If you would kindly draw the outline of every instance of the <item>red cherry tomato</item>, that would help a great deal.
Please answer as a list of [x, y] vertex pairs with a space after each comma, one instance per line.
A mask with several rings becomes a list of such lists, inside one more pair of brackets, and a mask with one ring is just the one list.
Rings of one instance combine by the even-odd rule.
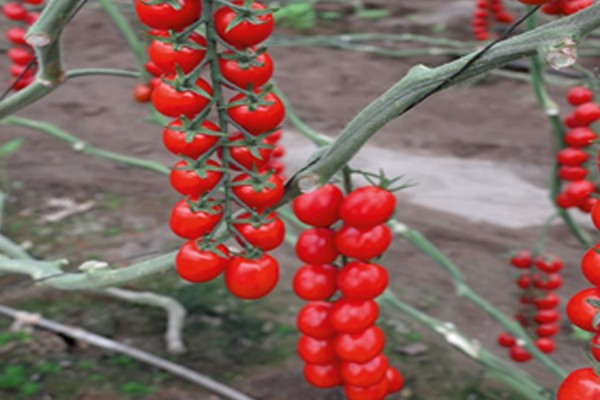
[[398, 370], [390, 366], [386, 372], [386, 378], [389, 384], [388, 389], [388, 393], [394, 393], [399, 391], [403, 388], [404, 384], [404, 379]]
[[596, 244], [596, 245], [587, 251], [584, 256], [581, 262], [581, 266], [582, 272], [586, 279], [595, 286], [600, 287], [600, 244]]
[[534, 286], [539, 289], [550, 290], [555, 290], [561, 287], [563, 282], [562, 278], [557, 274], [551, 274], [546, 277], [536, 277], [533, 282]]
[[199, 197], [213, 189], [221, 180], [223, 176], [222, 172], [215, 169], [222, 167], [218, 163], [212, 160], [208, 160], [205, 166], [199, 170], [192, 169], [186, 160], [181, 160], [175, 164], [170, 173], [170, 183], [175, 190], [184, 196]]
[[[166, 116], [175, 118], [184, 115], [189, 118], [193, 118], [209, 105], [210, 99], [188, 88], [181, 90], [177, 90], [172, 86], [174, 82], [174, 77], [168, 77], [153, 89], [151, 98], [153, 104], [157, 111]], [[212, 88], [203, 78], [197, 78], [196, 87], [211, 97], [213, 93]]]
[[532, 257], [531, 252], [530, 252], [526, 250], [520, 250], [516, 255], [511, 258], [510, 263], [516, 268], [523, 269], [527, 269], [531, 267], [532, 263]]
[[337, 249], [343, 254], [351, 258], [355, 258], [360, 260], [367, 261], [377, 257], [386, 251], [391, 243], [392, 237], [390, 229], [384, 225], [379, 225], [370, 229], [362, 230], [348, 226], [344, 226], [336, 233], [335, 241]]
[[595, 122], [600, 119], [600, 107], [596, 104], [592, 102], [588, 102], [578, 106], [575, 111], [575, 117], [577, 121], [584, 125], [589, 125]]
[[538, 324], [542, 324], [553, 323], [559, 320], [560, 316], [560, 313], [555, 309], [543, 309], [538, 311], [534, 318], [535, 320]]
[[[228, 149], [230, 158], [248, 170], [259, 169], [265, 166], [270, 161], [273, 149], [269, 147], [271, 144], [268, 138], [263, 139], [262, 141], [254, 139], [247, 139], [243, 134], [238, 132], [233, 134], [228, 138], [229, 142]], [[229, 167], [235, 170], [239, 170], [240, 169], [234, 162]], [[219, 147], [218, 152], [219, 157], [223, 158], [223, 149]]]
[[500, 334], [497, 339], [498, 344], [503, 347], [510, 348], [516, 345], [516, 340], [513, 336], [508, 333], [504, 333]]
[[539, 325], [536, 329], [536, 333], [538, 337], [550, 337], [554, 336], [558, 333], [560, 329], [558, 324], [541, 324], [543, 325]]
[[594, 372], [593, 368], [584, 368], [572, 372], [563, 382], [558, 390], [557, 396], [557, 400], [576, 400], [581, 399], [583, 400], [600, 398], [600, 377]]
[[297, 351], [300, 358], [307, 363], [312, 364], [317, 364], [321, 365], [326, 364], [333, 363], [337, 360], [337, 356], [334, 350], [333, 339], [317, 339], [302, 335], [298, 342]]
[[156, 77], [160, 76], [163, 74], [163, 70], [151, 61], [149, 61], [144, 64], [144, 66], [147, 72]]
[[577, 181], [584, 180], [588, 176], [589, 172], [587, 169], [579, 166], [567, 166], [565, 165], [560, 167], [558, 171], [558, 175], [561, 180], [572, 181]]
[[561, 259], [557, 257], [553, 256], [547, 256], [543, 257], [538, 257], [535, 261], [536, 266], [539, 270], [548, 274], [556, 273], [561, 271], [564, 265]]
[[[243, 202], [248, 206], [260, 212], [261, 212], [276, 205], [281, 199], [284, 193], [283, 182], [280, 177], [274, 174], [267, 179], [255, 182], [260, 187], [254, 187], [250, 182], [254, 179], [245, 174], [240, 174], [232, 181], [239, 184], [232, 187], [233, 193]], [[267, 173], [261, 173], [262, 177]], [[249, 183], [241, 183], [245, 181]]]
[[345, 297], [349, 299], [366, 300], [370, 300], [379, 296], [387, 287], [389, 280], [387, 271], [379, 265], [370, 263], [360, 262], [351, 262], [346, 265], [340, 270], [337, 280], [337, 285]]
[[330, 321], [330, 316], [332, 305], [326, 302], [310, 302], [301, 309], [297, 316], [297, 326], [300, 332], [308, 336], [319, 339], [325, 339], [332, 338], [338, 333]]
[[[163, 142], [166, 148], [175, 155], [182, 155], [194, 159], [196, 159], [204, 154], [218, 142], [219, 136], [198, 132], [193, 134], [190, 141], [187, 140], [187, 134], [183, 128], [181, 120], [177, 119], [170, 123], [163, 131]], [[204, 121], [200, 127], [206, 131], [219, 132], [218, 126], [209, 121]]]
[[523, 289], [527, 289], [531, 287], [531, 285], [532, 281], [530, 276], [526, 275], [522, 275], [522, 276], [518, 278], [516, 282], [517, 286]]
[[305, 300], [313, 301], [316, 300], [325, 300], [334, 295], [337, 290], [336, 280], [337, 276], [337, 268], [332, 265], [327, 264], [323, 265], [303, 265], [296, 273], [293, 280], [293, 289], [297, 296]]
[[327, 228], [313, 228], [302, 232], [297, 239], [295, 250], [298, 257], [304, 262], [310, 264], [328, 264], [333, 262], [338, 257], [339, 253], [335, 245], [335, 231]]
[[592, 140], [593, 141], [597, 139], [596, 133], [587, 127], [577, 127], [568, 131], [565, 135], [564, 139], [567, 145], [576, 148], [586, 147], [592, 144]]
[[362, 387], [368, 387], [376, 384], [386, 377], [385, 375], [389, 365], [386, 357], [381, 354], [365, 363], [343, 362], [341, 367], [342, 377], [345, 383], [350, 385]]
[[529, 361], [532, 357], [527, 350], [526, 350], [522, 347], [518, 345], [514, 345], [510, 350], [510, 356], [512, 360], [519, 363], [523, 363]]
[[143, 84], [138, 84], [134, 87], [134, 91], [133, 94], [134, 100], [140, 103], [146, 103], [150, 101], [151, 97], [152, 89], [150, 86]]
[[264, 297], [270, 293], [275, 287], [279, 279], [279, 266], [276, 260], [265, 252], [261, 257], [254, 259], [249, 259], [241, 256], [233, 257], [230, 261], [225, 272], [225, 282], [227, 287], [232, 294], [242, 299], [252, 300]]
[[274, 68], [271, 57], [265, 52], [259, 55], [255, 55], [253, 59], [239, 61], [234, 59], [228, 58], [235, 53], [228, 51], [223, 53], [224, 57], [219, 57], [219, 65], [221, 73], [226, 80], [236, 86], [236, 87], [249, 90], [259, 88], [268, 82], [272, 77]]
[[584, 202], [595, 189], [595, 185], [589, 181], [584, 180], [578, 181], [571, 182], [566, 186], [565, 191], [566, 196], [575, 204], [580, 204]]
[[582, 329], [591, 332], [597, 332], [598, 328], [594, 326], [594, 319], [598, 311], [597, 307], [590, 303], [590, 301], [596, 302], [600, 302], [600, 289], [596, 288], [589, 288], [579, 292], [572, 297], [567, 304], [566, 311], [569, 318], [572, 323]]
[[343, 382], [341, 374], [341, 368], [338, 362], [320, 365], [316, 364], [306, 364], [304, 368], [304, 377], [310, 384], [316, 387], [326, 389], [340, 386]]
[[331, 225], [339, 220], [339, 211], [343, 198], [343, 193], [338, 187], [332, 184], [327, 184], [312, 192], [303, 194], [295, 199], [293, 205], [293, 209], [295, 214], [299, 220], [308, 225], [319, 227], [326, 227]]
[[[261, 103], [253, 103], [247, 99], [246, 95], [239, 93], [230, 100], [230, 104], [242, 101], [244, 104], [235, 105], [228, 107], [227, 112], [230, 118], [239, 126], [244, 129], [249, 133], [256, 136], [276, 129], [280, 126], [284, 119], [285, 115], [285, 109], [279, 97], [272, 93], [268, 93], [262, 97]], [[256, 94], [261, 91], [255, 90]]]
[[593, 101], [593, 92], [585, 87], [578, 86], [571, 89], [568, 93], [567, 98], [570, 104], [574, 106], [578, 106]]
[[[274, 23], [272, 15], [269, 13], [254, 17], [258, 20], [256, 24], [252, 21], [243, 21], [231, 28], [230, 25], [236, 18], [239, 12], [226, 6], [224, 6], [215, 11], [214, 18], [215, 29], [217, 33], [224, 41], [233, 46], [239, 48], [245, 48], [254, 46], [260, 43], [269, 37], [273, 30]], [[252, 10], [265, 10], [266, 7], [256, 2], [252, 2]], [[232, 3], [239, 6], [244, 5], [244, 0], [237, 0]]]
[[[165, 73], [170, 74], [175, 74], [177, 65], [185, 74], [193, 71], [202, 61], [206, 54], [206, 47], [207, 43], [204, 37], [196, 32], [192, 32], [186, 40], [187, 44], [177, 45], [164, 41], [164, 38], [169, 38], [169, 33], [160, 31], [153, 36], [157, 36], [163, 40], [154, 39], [149, 45], [147, 50], [150, 60]], [[192, 43], [194, 47], [190, 46]]]
[[338, 332], [347, 333], [359, 333], [374, 325], [379, 315], [379, 307], [375, 301], [350, 300], [342, 298], [333, 303], [330, 313], [330, 323]]
[[180, 237], [192, 240], [196, 239], [212, 231], [222, 217], [223, 213], [223, 208], [219, 205], [214, 205], [210, 213], [204, 210], [196, 211], [192, 210], [185, 198], [176, 204], [172, 211], [170, 219], [170, 226], [174, 233]]
[[556, 348], [555, 344], [553, 340], [548, 338], [540, 338], [535, 341], [535, 343], [536, 347], [542, 352], [548, 354], [552, 353], [554, 352]]
[[201, 0], [178, 0], [179, 8], [172, 7], [168, 2], [162, 2], [157, 4], [153, 4], [144, 0], [135, 0], [135, 10], [141, 22], [151, 28], [161, 30], [173, 30], [178, 31], [197, 21], [201, 17], [202, 7]]
[[341, 204], [340, 211], [340, 216], [346, 225], [361, 229], [369, 229], [384, 223], [391, 218], [395, 210], [396, 203], [396, 199], [393, 193], [381, 188], [373, 186], [366, 186], [357, 189], [348, 194]]
[[375, 384], [368, 387], [364, 387], [349, 385], [345, 385], [344, 388], [347, 400], [383, 400], [390, 393], [390, 384], [387, 378], [383, 378], [382, 380]]
[[[275, 213], [271, 213], [260, 222], [253, 223], [251, 222], [234, 222], [233, 225], [249, 244], [264, 251], [270, 251], [280, 246], [285, 237], [285, 225]], [[251, 218], [250, 213], [244, 213], [238, 216], [238, 221]], [[240, 244], [244, 244], [237, 236], [236, 239]]]
[[580, 149], [575, 148], [567, 147], [558, 152], [557, 156], [557, 160], [559, 164], [563, 165], [574, 166], [579, 166], [584, 163], [589, 159], [589, 155], [584, 151]]
[[5, 35], [7, 39], [8, 40], [14, 44], [18, 45], [22, 45], [26, 46], [28, 44], [25, 40], [26, 30], [20, 27], [12, 27], [6, 31]]
[[560, 299], [555, 293], [547, 293], [542, 297], [534, 299], [534, 303], [536, 307], [540, 310], [546, 310], [556, 308], [560, 303]]
[[22, 65], [26, 65], [34, 59], [35, 55], [29, 50], [25, 48], [21, 47], [13, 47], [8, 50], [7, 53], [8, 58], [15, 64]]
[[2, 10], [3, 14], [7, 19], [15, 21], [26, 19], [25, 18], [27, 14], [27, 9], [20, 4], [16, 2], [8, 2], [4, 4]]
[[[200, 249], [198, 245], [195, 241], [189, 241], [182, 246], [177, 255], [175, 261], [176, 269], [180, 277], [190, 282], [196, 283], [205, 282], [212, 280], [218, 276], [224, 271], [228, 264], [229, 260], [214, 252]], [[223, 245], [219, 245], [217, 249], [226, 256], [230, 256], [227, 248]]]
[[381, 354], [385, 345], [385, 336], [382, 330], [375, 325], [361, 332], [357, 333], [343, 333], [338, 335], [335, 339], [334, 346], [335, 352], [342, 360], [360, 363], [366, 362]]

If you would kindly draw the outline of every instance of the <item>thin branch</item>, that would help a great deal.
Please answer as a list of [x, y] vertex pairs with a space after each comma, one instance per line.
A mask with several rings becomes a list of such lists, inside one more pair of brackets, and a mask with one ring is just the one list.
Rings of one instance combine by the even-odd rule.
[[136, 78], [136, 79], [140, 78], [140, 73], [136, 71], [123, 70], [119, 69], [105, 68], [84, 68], [82, 69], [78, 69], [70, 70], [65, 73], [65, 80], [82, 77], [91, 76], [112, 76], [119, 77]]
[[252, 398], [234, 389], [197, 372], [142, 350], [107, 338], [87, 331], [77, 327], [73, 327], [43, 318], [39, 315], [14, 309], [0, 304], [0, 314], [11, 318], [19, 323], [34, 326], [46, 330], [64, 335], [71, 338], [106, 350], [123, 354], [147, 364], [161, 369], [172, 374], [194, 383], [204, 388], [229, 400], [253, 400]]

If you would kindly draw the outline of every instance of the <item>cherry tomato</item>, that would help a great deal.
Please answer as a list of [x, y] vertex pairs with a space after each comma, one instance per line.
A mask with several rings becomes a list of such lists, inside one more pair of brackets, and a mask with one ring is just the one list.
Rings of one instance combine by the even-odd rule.
[[170, 226], [174, 233], [180, 237], [192, 240], [200, 237], [212, 231], [222, 217], [223, 213], [223, 208], [219, 205], [213, 206], [211, 212], [203, 210], [197, 211], [192, 210], [185, 198], [176, 204], [172, 211], [170, 219]]
[[395, 210], [396, 203], [396, 199], [393, 193], [381, 188], [373, 186], [366, 186], [357, 189], [348, 194], [341, 204], [340, 211], [340, 216], [346, 225], [361, 229], [369, 229], [384, 223], [391, 218]]
[[212, 160], [208, 160], [203, 168], [196, 170], [191, 168], [187, 161], [181, 160], [175, 164], [170, 173], [170, 183], [175, 190], [184, 196], [199, 197], [203, 194], [208, 192], [214, 188], [221, 180], [223, 176], [222, 172], [215, 169], [222, 167], [218, 163]]
[[553, 256], [547, 256], [543, 257], [538, 257], [535, 261], [536, 266], [539, 270], [548, 274], [556, 273], [561, 271], [564, 265], [561, 259], [557, 257]]
[[167, 2], [162, 2], [157, 4], [153, 4], [144, 0], [135, 0], [135, 10], [141, 22], [151, 28], [161, 30], [180, 30], [195, 22], [200, 18], [202, 10], [202, 5], [201, 0], [177, 0], [180, 8], [174, 8]]
[[560, 329], [558, 324], [541, 324], [543, 325], [539, 325], [536, 329], [536, 333], [538, 337], [550, 337], [554, 336], [558, 333]]
[[558, 390], [557, 396], [557, 400], [584, 400], [600, 398], [600, 377], [594, 372], [593, 368], [584, 368], [572, 372], [563, 382]]
[[534, 303], [537, 308], [541, 310], [546, 310], [556, 308], [560, 303], [560, 298], [554, 293], [547, 293], [542, 297], [534, 299]]
[[590, 345], [591, 343], [591, 351], [592, 355], [596, 361], [600, 361], [600, 334], [596, 334], [592, 339]]
[[342, 362], [341, 371], [344, 382], [350, 385], [362, 387], [368, 387], [376, 384], [386, 377], [385, 375], [389, 365], [386, 356], [381, 354], [365, 363], [346, 362]]
[[548, 338], [540, 338], [535, 341], [535, 343], [536, 347], [542, 352], [548, 354], [552, 353], [554, 352], [556, 348], [555, 344], [553, 340]]
[[7, 30], [5, 34], [6, 38], [11, 42], [17, 45], [22, 45], [26, 46], [27, 44], [26, 39], [25, 41], [26, 30], [20, 27], [12, 27]]
[[22, 20], [26, 17], [27, 13], [27, 9], [20, 4], [16, 2], [8, 2], [4, 4], [2, 11], [4, 15], [7, 19], [15, 21]]
[[332, 307], [331, 303], [317, 301], [308, 303], [301, 309], [297, 316], [297, 326], [300, 332], [308, 336], [318, 339], [326, 339], [333, 338], [337, 333], [330, 320], [330, 315]]
[[508, 333], [504, 333], [500, 334], [497, 339], [498, 344], [503, 347], [510, 348], [516, 345], [516, 340], [513, 336]]
[[581, 266], [582, 272], [586, 279], [595, 286], [600, 287], [600, 244], [596, 244], [596, 245], [588, 250], [583, 257], [581, 262]]
[[[259, 169], [265, 166], [270, 161], [273, 149], [269, 147], [271, 144], [268, 138], [263, 139], [262, 141], [255, 139], [248, 139], [240, 132], [232, 134], [228, 139], [229, 143], [228, 149], [230, 158], [248, 170]], [[223, 158], [223, 149], [219, 147], [218, 152], [219, 157]], [[229, 167], [235, 170], [239, 170], [238, 166], [233, 163]]]
[[343, 254], [349, 257], [365, 261], [370, 260], [379, 256], [386, 251], [391, 243], [392, 237], [390, 229], [384, 225], [379, 225], [370, 229], [362, 230], [348, 226], [343, 226], [337, 233], [335, 239], [335, 243], [338, 250]]
[[376, 326], [372, 326], [361, 332], [357, 333], [344, 333], [340, 334], [335, 338], [334, 347], [335, 352], [342, 360], [360, 363], [366, 362], [381, 354], [385, 345], [385, 336], [382, 330]]
[[294, 200], [293, 207], [294, 212], [299, 220], [308, 225], [319, 227], [326, 227], [331, 225], [339, 220], [339, 210], [344, 197], [342, 191], [336, 186], [332, 184], [327, 184], [309, 193], [302, 194]]
[[532, 357], [530, 353], [522, 347], [518, 345], [514, 345], [510, 350], [510, 356], [512, 360], [519, 363], [523, 363], [529, 361]]
[[566, 186], [565, 191], [566, 195], [572, 202], [576, 204], [580, 204], [586, 200], [589, 196], [595, 189], [595, 185], [589, 181], [584, 180], [578, 181], [571, 182]]
[[550, 290], [555, 290], [561, 287], [563, 282], [562, 278], [557, 274], [551, 274], [544, 278], [538, 276], [534, 279], [533, 283], [535, 287], [539, 289]]
[[163, 74], [163, 70], [151, 61], [149, 61], [144, 64], [144, 66], [147, 72], [156, 77], [160, 76]]
[[340, 386], [343, 382], [341, 374], [341, 368], [338, 362], [320, 365], [316, 364], [306, 364], [304, 368], [304, 376], [307, 382], [316, 387], [325, 389]]
[[559, 312], [555, 309], [543, 309], [538, 311], [534, 318], [537, 323], [542, 324], [553, 323], [559, 320], [560, 316]]
[[[212, 280], [218, 276], [224, 271], [228, 264], [229, 260], [214, 252], [200, 249], [198, 245], [195, 241], [189, 241], [182, 246], [177, 255], [175, 261], [176, 269], [180, 277], [190, 282], [196, 283], [205, 282]], [[216, 248], [228, 258], [229, 254], [227, 249], [224, 245], [220, 245]]]
[[225, 272], [225, 282], [227, 287], [231, 293], [240, 298], [250, 300], [258, 299], [266, 296], [274, 289], [279, 279], [279, 266], [276, 260], [265, 252], [261, 257], [254, 259], [250, 259], [239, 256], [232, 258]]
[[38, 12], [28, 12], [25, 17], [24, 20], [25, 24], [29, 26], [33, 25], [39, 19], [40, 15], [40, 13]]
[[567, 98], [570, 104], [574, 106], [578, 106], [593, 101], [593, 92], [585, 87], [578, 86], [573, 88], [568, 92]]
[[383, 400], [390, 393], [390, 384], [387, 378], [383, 378], [382, 380], [375, 384], [368, 387], [363, 387], [345, 384], [344, 388], [346, 396], [348, 400]]
[[[185, 130], [182, 130], [183, 124], [178, 118], [168, 125], [163, 131], [163, 142], [166, 148], [175, 155], [182, 155], [194, 159], [196, 159], [204, 154], [218, 142], [219, 137], [215, 135], [211, 135], [204, 133], [198, 132], [193, 135], [190, 141], [186, 140], [187, 136]], [[201, 128], [208, 131], [219, 132], [218, 126], [209, 121], [203, 121]]]
[[[269, 13], [253, 17], [257, 21], [247, 20], [243, 21], [231, 28], [230, 25], [236, 18], [240, 11], [236, 11], [227, 6], [223, 6], [216, 11], [214, 15], [214, 19], [215, 29], [217, 33], [224, 41], [233, 46], [239, 48], [245, 48], [254, 46], [260, 43], [269, 37], [273, 30], [274, 23], [272, 15]], [[256, 2], [252, 2], [252, 10], [265, 10], [266, 7]], [[237, 0], [232, 3], [239, 6], [244, 5], [244, 0]]]
[[558, 175], [561, 180], [573, 181], [577, 181], [584, 180], [588, 176], [589, 172], [587, 169], [579, 166], [565, 166], [560, 167], [558, 171]]
[[523, 289], [527, 289], [531, 287], [531, 285], [532, 281], [530, 276], [526, 275], [522, 275], [522, 276], [518, 278], [516, 282], [517, 286]]
[[568, 131], [565, 135], [564, 139], [567, 145], [576, 148], [586, 147], [592, 144], [592, 140], [593, 141], [597, 139], [596, 133], [587, 127], [577, 127]]
[[590, 301], [596, 302], [600, 302], [600, 289], [596, 288], [589, 288], [579, 292], [572, 297], [567, 304], [566, 311], [569, 318], [572, 323], [582, 329], [591, 332], [595, 332], [599, 330], [594, 325], [594, 319], [598, 311], [597, 307], [590, 303]]
[[532, 257], [531, 252], [530, 252], [526, 250], [520, 250], [516, 255], [511, 258], [510, 263], [516, 268], [523, 269], [527, 269], [531, 267], [532, 263]]
[[388, 389], [388, 393], [394, 393], [399, 391], [403, 388], [404, 384], [404, 379], [398, 370], [390, 366], [386, 372], [386, 378], [389, 384]]
[[387, 287], [389, 280], [387, 271], [379, 265], [365, 262], [352, 262], [347, 264], [343, 267], [338, 275], [337, 284], [344, 296], [349, 299], [366, 300], [370, 300], [379, 296]]
[[567, 147], [558, 152], [557, 156], [557, 160], [559, 164], [563, 165], [574, 166], [579, 166], [584, 163], [589, 159], [589, 155], [584, 151], [580, 149], [569, 147]]
[[28, 68], [28, 66], [24, 65], [12, 64], [9, 68], [9, 72], [12, 76], [17, 77], [27, 78], [31, 77], [35, 75], [36, 69], [34, 68]]
[[[269, 177], [265, 180], [263, 179], [256, 181], [246, 174], [241, 174], [232, 180], [235, 183], [241, 183], [232, 187], [233, 193], [243, 202], [248, 206], [260, 212], [276, 205], [281, 199], [284, 193], [283, 182], [280, 177], [274, 174]], [[265, 172], [259, 174], [264, 177]]]
[[[256, 103], [251, 102], [244, 94], [239, 93], [230, 100], [230, 104], [242, 101], [244, 104], [229, 106], [227, 112], [230, 118], [239, 126], [252, 135], [259, 135], [274, 130], [280, 126], [284, 119], [285, 115], [285, 109], [279, 97], [272, 93], [265, 94], [260, 102]], [[259, 89], [254, 92], [260, 93]]]
[[272, 60], [268, 53], [264, 52], [258, 55], [250, 54], [249, 60], [238, 60], [229, 58], [236, 53], [227, 50], [219, 59], [219, 65], [221, 73], [226, 80], [236, 86], [236, 87], [249, 90], [259, 88], [268, 82], [272, 77], [274, 68]]
[[14, 63], [20, 65], [26, 65], [34, 59], [35, 55], [29, 50], [25, 48], [21, 47], [13, 47], [8, 50], [7, 53], [8, 58]]
[[307, 363], [312, 364], [320, 364], [318, 365], [333, 363], [337, 360], [337, 356], [334, 350], [333, 339], [316, 339], [312, 337], [303, 335], [299, 339], [297, 347], [297, 351], [300, 358]]
[[45, 0], [23, 0], [24, 3], [32, 5], [39, 5], [43, 4]]
[[600, 107], [596, 104], [592, 102], [588, 102], [578, 106], [575, 111], [575, 117], [580, 123], [585, 125], [589, 125], [595, 122], [600, 119]]
[[295, 250], [298, 257], [304, 262], [310, 264], [328, 264], [333, 262], [338, 257], [339, 253], [335, 245], [335, 230], [324, 228], [314, 228], [303, 231], [299, 236], [296, 243]]
[[338, 332], [345, 333], [359, 333], [374, 325], [379, 315], [379, 308], [376, 302], [371, 300], [366, 301], [360, 300], [352, 300], [341, 298], [333, 303], [329, 317], [331, 324]]
[[297, 296], [305, 300], [313, 301], [316, 300], [325, 300], [334, 295], [337, 290], [336, 280], [337, 276], [337, 267], [328, 264], [320, 265], [312, 265], [308, 264], [301, 267], [296, 273], [293, 279], [293, 289]]
[[[280, 246], [285, 237], [285, 225], [275, 213], [270, 213], [262, 221], [254, 223], [250, 222], [234, 222], [233, 225], [249, 244], [264, 251], [270, 251]], [[250, 213], [243, 213], [237, 218], [240, 220], [252, 218]], [[237, 236], [236, 239], [240, 244], [244, 244]]]
[[[174, 77], [167, 77], [159, 85], [154, 88], [151, 98], [153, 104], [157, 111], [166, 116], [175, 118], [184, 115], [189, 118], [193, 118], [203, 110], [209, 104], [210, 99], [188, 88], [182, 90], [178, 90], [171, 85], [174, 83]], [[213, 93], [212, 88], [203, 78], [199, 78], [196, 82], [196, 87], [211, 97]]]
[[151, 97], [152, 89], [150, 86], [144, 84], [139, 84], [135, 85], [133, 94], [134, 100], [140, 103], [146, 103], [150, 101]]
[[[204, 37], [196, 32], [192, 32], [187, 39], [185, 44], [178, 45], [166, 41], [154, 39], [149, 45], [147, 50], [150, 60], [159, 68], [167, 74], [176, 74], [176, 65], [186, 74], [194, 70], [202, 61], [206, 54], [206, 47], [207, 43]], [[169, 38], [169, 33], [160, 31], [153, 35], [162, 38]]]

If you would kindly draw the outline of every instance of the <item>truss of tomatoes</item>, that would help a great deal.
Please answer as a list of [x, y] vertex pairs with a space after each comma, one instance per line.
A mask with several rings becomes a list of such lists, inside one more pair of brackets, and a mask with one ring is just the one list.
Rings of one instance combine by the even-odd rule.
[[5, 18], [11, 22], [5, 33], [6, 38], [11, 45], [6, 54], [11, 63], [9, 67], [9, 72], [12, 78], [10, 84], [13, 90], [18, 91], [28, 86], [33, 82], [37, 69], [34, 52], [25, 39], [27, 28], [35, 23], [39, 16], [38, 10], [43, 6], [44, 0], [7, 1], [2, 8], [2, 13]]
[[[273, 208], [283, 197], [283, 164], [277, 160], [284, 155], [280, 128], [285, 116], [284, 105], [268, 86], [274, 70], [273, 60], [261, 44], [273, 31], [273, 17], [266, 7], [254, 1], [248, 8], [245, 1], [238, 0], [216, 9], [204, 30], [215, 33], [225, 48], [212, 59], [208, 59], [208, 39], [191, 25], [201, 22], [202, 6], [201, 0], [179, 0], [176, 8], [168, 0], [161, 3], [136, 0], [135, 7], [139, 19], [150, 28], [149, 33], [152, 39], [147, 49], [149, 60], [145, 67], [152, 78], [148, 85], [137, 85], [134, 95], [139, 102], [151, 101], [155, 109], [173, 120], [163, 129], [163, 142], [168, 151], [181, 158], [172, 168], [169, 179], [174, 190], [185, 197], [171, 210], [170, 225], [174, 233], [187, 241], [176, 255], [176, 270], [183, 279], [195, 283], [207, 282], [223, 275], [227, 287], [234, 295], [243, 299], [257, 299], [265, 296], [273, 290], [279, 279], [278, 261], [268, 253], [281, 245], [285, 236], [285, 226]], [[227, 123], [236, 131], [225, 132], [223, 121], [217, 124], [207, 119], [212, 106], [226, 110]], [[243, 250], [233, 251], [218, 239], [215, 233], [223, 225]], [[228, 92], [234, 92], [226, 102], [218, 103]], [[210, 66], [210, 79], [201, 73]]]
[[[541, 351], [548, 354], [554, 352], [556, 347], [553, 337], [559, 333], [560, 328], [559, 324], [560, 314], [558, 308], [560, 300], [555, 291], [562, 286], [562, 279], [559, 274], [563, 268], [563, 261], [555, 256], [544, 254], [534, 258], [531, 251], [520, 250], [511, 258], [510, 264], [521, 273], [515, 283], [520, 290], [519, 297], [520, 307], [515, 317], [528, 334], [535, 340], [534, 344]], [[529, 361], [532, 357], [528, 351], [523, 348], [521, 343], [508, 333], [503, 333], [498, 336], [497, 341], [499, 345], [509, 349], [509, 355], [513, 361], [521, 363]]]
[[[325, 389], [343, 385], [348, 400], [383, 399], [402, 388], [404, 378], [395, 368], [391, 367], [383, 352], [385, 345], [385, 336], [382, 330], [375, 325], [379, 312], [375, 299], [387, 288], [389, 279], [386, 269], [377, 263], [377, 259], [384, 253], [391, 243], [391, 233], [385, 223], [394, 213], [396, 200], [393, 194], [379, 187], [367, 186], [357, 189], [345, 196], [337, 186], [328, 184], [310, 193], [301, 195], [293, 202], [293, 209], [297, 219], [312, 227], [300, 233], [296, 245], [296, 254], [304, 264], [296, 273], [293, 280], [293, 288], [298, 297], [309, 302], [298, 312], [297, 325], [302, 334], [297, 347], [298, 356], [305, 362], [304, 377], [312, 386]], [[340, 269], [337, 262], [341, 256], [343, 265]]]

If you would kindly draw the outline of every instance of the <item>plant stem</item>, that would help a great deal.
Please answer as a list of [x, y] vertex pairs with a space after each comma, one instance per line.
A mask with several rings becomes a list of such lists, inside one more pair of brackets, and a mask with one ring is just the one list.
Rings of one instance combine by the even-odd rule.
[[76, 69], [65, 72], [65, 80], [82, 77], [91, 76], [111, 76], [133, 78], [140, 79], [140, 73], [136, 71], [131, 71], [118, 69], [104, 68], [85, 68], [81, 69]]

